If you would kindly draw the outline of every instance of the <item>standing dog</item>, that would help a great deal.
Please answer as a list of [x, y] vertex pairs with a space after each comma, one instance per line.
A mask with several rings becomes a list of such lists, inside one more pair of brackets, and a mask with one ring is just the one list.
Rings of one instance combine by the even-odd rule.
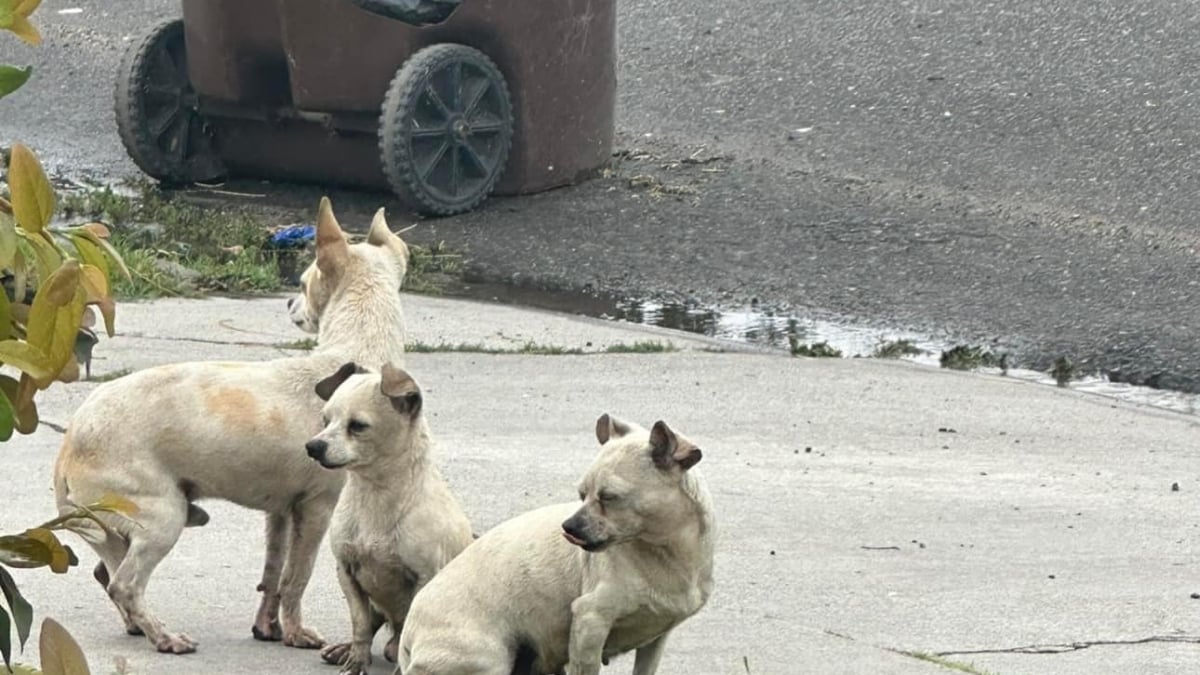
[[496, 526], [454, 559], [416, 596], [402, 633], [399, 674], [421, 675], [596, 675], [610, 657], [636, 649], [634, 675], [654, 675], [670, 631], [704, 605], [712, 590], [714, 523], [708, 494], [695, 466], [702, 451], [660, 421], [649, 431], [603, 415], [598, 421], [596, 432], [602, 451], [579, 485], [582, 506], [561, 504], [529, 512]]
[[315, 649], [324, 643], [318, 632], [302, 626], [301, 599], [343, 482], [341, 473], [325, 471], [296, 452], [319, 427], [321, 403], [312, 386], [347, 360], [376, 366], [402, 359], [405, 341], [399, 291], [407, 268], [408, 246], [388, 229], [381, 210], [375, 215], [366, 242], [350, 246], [335, 218], [328, 200], [323, 198], [318, 215], [315, 262], [302, 276], [302, 292], [288, 303], [292, 320], [303, 329], [318, 333], [318, 347], [311, 355], [263, 362], [200, 362], [166, 365], [141, 371], [98, 387], [75, 413], [57, 458], [54, 483], [60, 513], [115, 492], [138, 505], [137, 523], [111, 519], [114, 537], [93, 526], [83, 536], [101, 557], [95, 574], [119, 610], [131, 635], [144, 633], [159, 651], [179, 654], [194, 651], [196, 642], [183, 633], [170, 633], [146, 605], [143, 594], [152, 572], [175, 544], [185, 526], [203, 525], [209, 518], [193, 501], [215, 497], [267, 512], [266, 560], [260, 589], [264, 594], [253, 628], [255, 638]]
[[423, 397], [419, 386], [405, 371], [385, 363], [380, 374], [366, 374], [350, 362], [315, 387], [319, 397], [328, 401], [323, 410], [325, 428], [305, 445], [309, 456], [327, 469], [345, 469], [348, 477], [333, 517], [329, 535], [340, 582], [350, 610], [353, 641], [326, 647], [321, 655], [327, 662], [342, 666], [342, 675], [367, 675], [371, 645], [376, 633], [385, 621], [393, 631], [384, 655], [394, 663], [399, 635], [414, 594], [473, 540], [469, 521], [430, 457], [431, 439], [422, 411]]

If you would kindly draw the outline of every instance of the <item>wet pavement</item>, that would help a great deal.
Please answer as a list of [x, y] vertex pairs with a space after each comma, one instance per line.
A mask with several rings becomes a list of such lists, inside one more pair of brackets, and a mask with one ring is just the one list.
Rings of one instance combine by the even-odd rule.
[[[1116, 379], [1190, 391], [1200, 390], [1200, 310], [1194, 214], [1200, 211], [1195, 149], [1200, 123], [1195, 111], [1194, 6], [1178, 0], [1054, 4], [1015, 0], [992, 3], [792, 3], [776, 0], [753, 6], [660, 0], [620, 5], [619, 156], [614, 173], [581, 186], [523, 198], [493, 200], [478, 214], [424, 223], [410, 234], [415, 241], [443, 241], [468, 253], [473, 279], [542, 289], [590, 292], [728, 309], [761, 304], [801, 319], [946, 336], [949, 341], [1002, 345], [1026, 367], [1044, 371], [1060, 355]], [[75, 177], [103, 183], [135, 173], [116, 140], [109, 104], [116, 60], [128, 39], [179, 8], [170, 0], [123, 2], [46, 0], [38, 14], [48, 42], [38, 50], [0, 41], [0, 59], [35, 64], [35, 76], [27, 90], [0, 103], [0, 144], [19, 137], [39, 150], [51, 166]], [[266, 197], [222, 200], [264, 205], [291, 220], [306, 215], [323, 189], [247, 183], [225, 188]], [[338, 208], [360, 224], [382, 202], [402, 221], [399, 205], [385, 195], [334, 192]]]

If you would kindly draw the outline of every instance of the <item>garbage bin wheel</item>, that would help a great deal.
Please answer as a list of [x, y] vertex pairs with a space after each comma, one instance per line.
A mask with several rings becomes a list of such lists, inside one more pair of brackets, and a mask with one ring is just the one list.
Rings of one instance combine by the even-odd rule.
[[394, 191], [414, 209], [428, 215], [443, 216], [470, 211], [488, 196], [505, 167], [513, 139], [513, 110], [506, 81], [496, 65], [480, 51], [460, 44], [439, 44], [419, 50], [404, 63], [391, 83], [382, 108], [379, 139], [383, 170]]
[[115, 88], [115, 115], [120, 138], [128, 154], [143, 172], [162, 181], [184, 183], [214, 179], [224, 175], [224, 169], [215, 151], [211, 129], [198, 111], [197, 98], [188, 76], [183, 21], [176, 19], [160, 24], [127, 49], [121, 60]]

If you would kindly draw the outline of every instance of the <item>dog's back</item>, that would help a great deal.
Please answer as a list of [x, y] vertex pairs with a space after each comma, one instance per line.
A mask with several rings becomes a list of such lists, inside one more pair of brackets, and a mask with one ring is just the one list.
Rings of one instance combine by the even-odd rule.
[[[578, 596], [581, 573], [581, 553], [561, 539], [561, 522], [575, 510], [575, 503], [547, 506], [510, 519], [486, 533], [450, 563], [416, 596], [401, 636], [401, 659], [404, 673], [433, 673], [447, 675], [484, 673], [492, 675], [496, 663], [507, 663], [506, 669], [496, 675], [557, 672], [566, 664], [571, 601]], [[460, 657], [470, 653], [473, 664]]]

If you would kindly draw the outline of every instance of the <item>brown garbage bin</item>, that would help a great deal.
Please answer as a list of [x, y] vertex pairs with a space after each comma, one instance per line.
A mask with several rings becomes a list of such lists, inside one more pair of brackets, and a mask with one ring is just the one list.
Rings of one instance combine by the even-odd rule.
[[206, 181], [229, 175], [308, 181], [393, 190], [420, 212], [438, 216], [471, 210], [491, 193], [525, 194], [573, 183], [606, 165], [611, 155], [615, 100], [615, 0], [464, 0], [442, 24], [420, 27], [367, 12], [348, 0], [182, 0], [183, 19], [160, 25], [128, 49], [116, 87], [118, 125], [124, 145], [141, 169], [160, 180], [180, 182]]

